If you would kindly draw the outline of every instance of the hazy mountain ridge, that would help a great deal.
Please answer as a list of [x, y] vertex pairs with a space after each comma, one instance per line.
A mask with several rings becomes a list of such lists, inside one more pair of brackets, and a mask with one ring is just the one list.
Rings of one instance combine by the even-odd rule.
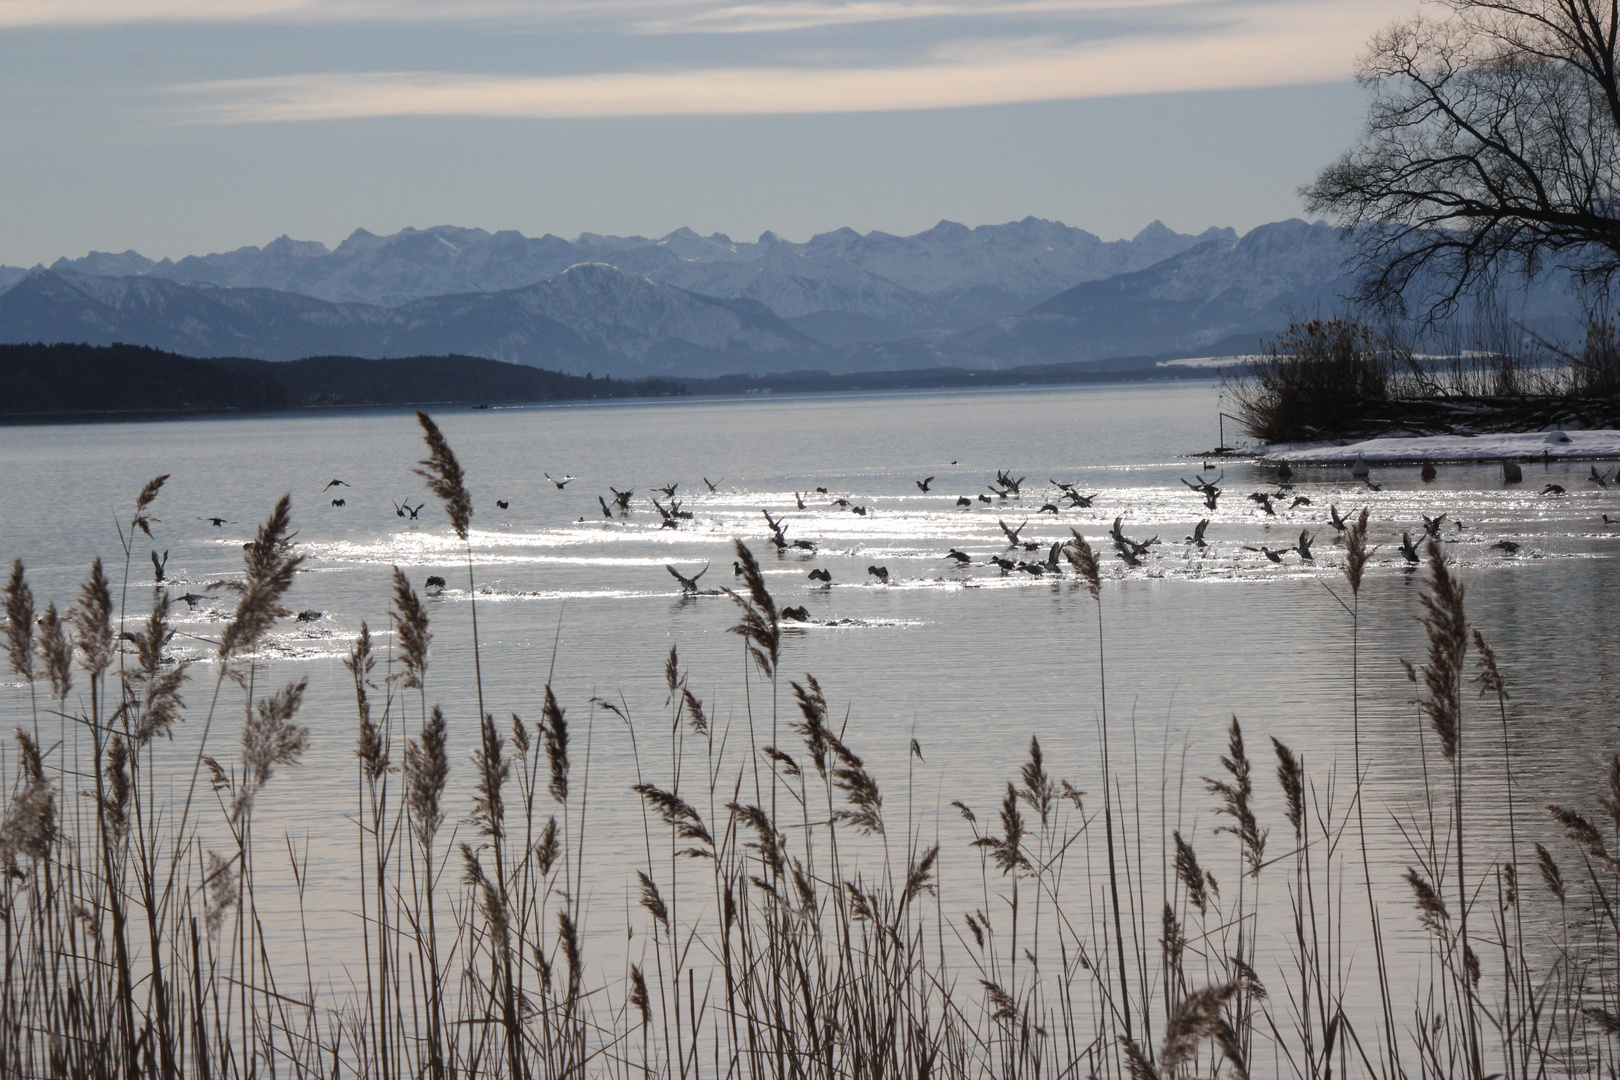
[[157, 262], [132, 251], [57, 260], [51, 268], [99, 276], [155, 277], [188, 284], [271, 289], [336, 302], [395, 307], [432, 296], [513, 290], [547, 280], [578, 263], [604, 262], [675, 287], [724, 299], [757, 299], [788, 320], [805, 320], [835, 342], [950, 333], [1024, 310], [1077, 284], [1145, 267], [1231, 229], [1188, 236], [1154, 222], [1132, 239], [1107, 242], [1084, 230], [1032, 217], [1015, 223], [969, 227], [946, 221], [911, 237], [841, 228], [795, 244], [768, 232], [752, 243], [680, 229], [658, 239], [583, 234], [574, 240], [443, 226], [380, 236], [359, 229], [335, 248], [283, 236], [265, 246]]
[[827, 352], [756, 302], [701, 297], [607, 265], [587, 264], [525, 289], [436, 297], [396, 307], [330, 302], [274, 290], [187, 286], [157, 277], [97, 277], [57, 269], [34, 272], [0, 297], [0, 340], [140, 344], [196, 356], [243, 356], [280, 360], [316, 355], [377, 357], [461, 353], [567, 370], [634, 378], [652, 374], [722, 374], [740, 370], [788, 371]]

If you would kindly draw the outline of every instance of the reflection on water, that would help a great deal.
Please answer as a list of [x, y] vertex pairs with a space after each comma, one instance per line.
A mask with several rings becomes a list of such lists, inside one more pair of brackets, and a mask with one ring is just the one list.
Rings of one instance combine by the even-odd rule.
[[[1435, 766], [1398, 659], [1420, 660], [1419, 581], [1400, 549], [1439, 514], [1438, 539], [1468, 588], [1469, 615], [1498, 651], [1511, 683], [1507, 717], [1526, 836], [1548, 838], [1539, 805], [1595, 799], [1603, 758], [1620, 744], [1615, 715], [1617, 589], [1620, 494], [1585, 482], [1587, 463], [1527, 467], [1525, 484], [1504, 489], [1497, 466], [1448, 466], [1428, 485], [1412, 470], [1374, 470], [1375, 491], [1338, 469], [1300, 469], [1270, 515], [1249, 493], [1278, 491], [1275, 475], [1240, 462], [1209, 470], [1181, 453], [1212, 443], [1217, 400], [1212, 385], [1175, 385], [680, 402], [459, 412], [438, 416], [474, 488], [471, 589], [464, 551], [431, 503], [415, 521], [396, 513], [398, 500], [419, 497], [417, 426], [401, 412], [1, 430], [13, 480], [0, 494], [6, 553], [24, 557], [39, 600], [69, 601], [92, 555], [118, 551], [113, 519], [151, 475], [170, 472], [151, 546], [165, 552], [178, 629], [175, 653], [205, 660], [232, 599], [208, 585], [237, 572], [241, 546], [279, 493], [291, 490], [306, 568], [289, 602], [311, 618], [284, 621], [260, 650], [272, 680], [309, 675], [313, 746], [295, 780], [270, 786], [257, 829], [308, 845], [315, 934], [338, 963], [352, 939], [343, 886], [352, 879], [353, 697], [340, 661], [363, 623], [385, 630], [390, 567], [448, 582], [427, 597], [435, 635], [427, 695], [446, 706], [458, 768], [473, 744], [470, 600], [476, 595], [490, 711], [535, 719], [548, 674], [588, 744], [594, 905], [608, 923], [619, 917], [641, 830], [629, 738], [586, 704], [596, 694], [623, 702], [640, 724], [664, 715], [663, 661], [674, 644], [719, 726], [743, 730], [749, 693], [731, 599], [734, 536], [751, 545], [781, 606], [803, 605], [811, 621], [787, 631], [783, 672], [815, 672], [878, 779], [911, 777], [918, 829], [941, 832], [949, 883], [953, 837], [966, 841], [948, 799], [990, 804], [1039, 734], [1052, 772], [1097, 792], [1097, 631], [1093, 603], [1068, 570], [1027, 572], [1075, 529], [1105, 551], [1104, 613], [1110, 710], [1130, 746], [1124, 778], [1168, 825], [1207, 835], [1211, 808], [1196, 777], [1214, 768], [1233, 714], [1259, 747], [1272, 734], [1298, 749], [1321, 782], [1349, 783], [1352, 628], [1331, 514], [1370, 510], [1376, 550], [1360, 602], [1361, 725], [1381, 896], [1404, 909], [1407, 850], [1394, 821], [1415, 813], [1426, 772]], [[1469, 713], [1468, 768], [1480, 821], [1501, 820], [1501, 722], [1490, 699]], [[145, 537], [132, 556], [130, 607], [138, 612], [151, 598]], [[1151, 546], [1137, 569], [1114, 557], [1106, 535], [1118, 518], [1121, 532]], [[668, 529], [649, 498], [671, 482], [689, 518]], [[763, 510], [816, 549], [775, 551]], [[1213, 511], [1181, 479], [1218, 478], [1224, 493]], [[1002, 498], [989, 489], [1000, 469], [1025, 478], [1020, 495]], [[189, 763], [199, 732], [189, 725], [164, 752]], [[612, 489], [635, 489], [628, 514], [603, 517]], [[685, 595], [665, 564], [690, 576], [707, 566], [698, 595]], [[1094, 497], [1089, 508], [1069, 508], [1054, 480]], [[1281, 820], [1273, 783], [1258, 784], [1269, 820]], [[321, 486], [336, 475], [349, 483], [338, 508]], [[541, 473], [579, 477], [560, 491]], [[1204, 548], [1185, 539], [1207, 518]], [[1035, 547], [1009, 546], [1002, 523]], [[907, 761], [913, 736], [926, 760]], [[277, 925], [275, 896], [261, 904]]]

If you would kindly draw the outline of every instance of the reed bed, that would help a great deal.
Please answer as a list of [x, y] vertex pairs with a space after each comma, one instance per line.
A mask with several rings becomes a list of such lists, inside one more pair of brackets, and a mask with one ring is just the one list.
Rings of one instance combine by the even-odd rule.
[[[1363, 791], [1374, 762], [1362, 746], [1359, 644], [1349, 654], [1354, 761], [1312, 770], [1295, 747], [1254, 739], [1233, 716], [1222, 753], [1197, 784], [1214, 833], [1140, 803], [1136, 778], [1111, 755], [1107, 651], [1109, 601], [1093, 549], [1075, 532], [1064, 551], [1098, 621], [1076, 629], [1077, 715], [1094, 719], [1102, 758], [1099, 791], [1081, 791], [1049, 763], [1037, 738], [1006, 788], [952, 800], [953, 829], [926, 827], [867, 764], [845, 712], [813, 675], [792, 672], [775, 601], [749, 548], [735, 544], [744, 586], [731, 594], [747, 670], [740, 719], [720, 724], [672, 647], [663, 673], [668, 700], [652, 718], [603, 698], [565, 708], [546, 683], [537, 718], [487, 708], [479, 669], [476, 703], [434, 699], [433, 626], [406, 576], [394, 572], [388, 649], [363, 625], [345, 664], [353, 682], [355, 887], [342, 901], [357, 914], [363, 971], [336, 997], [293, 943], [266, 933], [260, 899], [279, 839], [255, 835], [255, 802], [297, 768], [309, 742], [305, 681], [279, 684], [255, 655], [300, 567], [289, 499], [280, 499], [245, 552], [235, 608], [207, 667], [173, 659], [165, 598], [146, 615], [124, 611], [135, 534], [150, 533], [162, 476], [140, 492], [122, 529], [122, 578], [97, 561], [72, 604], [38, 611], [21, 560], [5, 585], [7, 659], [28, 693], [3, 762], [8, 801], [0, 818], [0, 920], [5, 930], [0, 1005], [0, 1074], [9, 1077], [355, 1077], [874, 1078], [1494, 1077], [1615, 1076], [1620, 1055], [1620, 756], [1594, 762], [1607, 790], [1597, 807], [1549, 806], [1562, 843], [1534, 844], [1510, 811], [1507, 836], [1480, 836], [1468, 794], [1485, 781], [1512, 804], [1514, 758], [1506, 664], [1467, 619], [1464, 591], [1436, 545], [1429, 546], [1422, 603], [1427, 652], [1407, 668], [1425, 741], [1424, 802], [1400, 823], [1411, 860], [1378, 873], [1405, 877], [1412, 903], [1379, 909]], [[634, 800], [643, 820], [642, 855], [622, 869], [638, 901], [622, 926], [586, 926], [591, 799]], [[635, 752], [634, 789], [591, 793], [580, 770], [579, 709], [623, 732]], [[473, 507], [461, 463], [425, 414], [423, 475], [465, 543]], [[1358, 644], [1368, 531], [1365, 511], [1350, 530], [1341, 605]], [[153, 747], [180, 723], [201, 726], [200, 750], [184, 769], [163, 765]], [[478, 728], [471, 761], [449, 760], [450, 723]], [[470, 773], [471, 805], [446, 805], [452, 770]], [[613, 934], [626, 944], [597, 959], [587, 950]], [[297, 896], [315, 888], [291, 858]]]

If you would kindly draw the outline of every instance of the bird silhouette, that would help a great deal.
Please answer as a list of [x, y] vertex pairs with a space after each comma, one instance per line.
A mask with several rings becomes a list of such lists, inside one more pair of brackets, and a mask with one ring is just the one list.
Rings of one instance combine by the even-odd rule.
[[1059, 561], [1063, 546], [1062, 542], [1053, 542], [1050, 546], [1044, 566], [1045, 570], [1054, 573], [1061, 573], [1061, 565]]
[[932, 482], [936, 477], [930, 476], [922, 480], [915, 482], [917, 487], [924, 493], [928, 493]]
[[1514, 541], [1502, 539], [1489, 546], [1493, 549], [1502, 551], [1507, 554], [1514, 554], [1520, 549], [1520, 545]]
[[971, 557], [958, 549], [952, 548], [947, 553], [946, 557], [954, 560], [959, 564], [966, 565], [971, 563]]
[[188, 592], [177, 599], [185, 602], [188, 606], [188, 610], [194, 610], [197, 602], [207, 599], [205, 596]]
[[207, 521], [213, 526], [217, 528], [221, 527], [226, 524], [231, 524], [233, 523], [221, 517], [201, 517], [197, 519]]
[[1365, 476], [1361, 478], [1366, 487], [1373, 492], [1378, 492], [1382, 490], [1384, 485], [1381, 483], [1376, 483], [1369, 478]]
[[710, 564], [706, 562], [704, 568], [694, 575], [688, 577], [682, 574], [672, 565], [666, 564], [665, 569], [678, 580], [684, 593], [696, 593], [698, 589], [698, 581], [708, 570]]
[[1063, 497], [1069, 499], [1073, 508], [1091, 508], [1095, 499], [1100, 493], [1095, 494], [1088, 496], [1079, 494], [1076, 490], [1066, 490]]
[[1549, 495], [1560, 496], [1566, 494], [1566, 489], [1555, 483], [1549, 483], [1543, 489], [1541, 495]]
[[324, 612], [313, 609], [307, 609], [296, 614], [296, 621], [306, 623], [317, 621], [324, 617]]
[[168, 550], [165, 550], [160, 561], [158, 554], [154, 549], [151, 553], [151, 560], [154, 568], [155, 580], [156, 583], [161, 583], [165, 581], [166, 565], [168, 560], [169, 554]]
[[341, 498], [331, 500], [331, 506], [336, 507], [346, 507], [346, 500]]
[[992, 499], [988, 496], [980, 493], [977, 497], [979, 502], [987, 504], [991, 503]]
[[888, 568], [875, 565], [869, 565], [867, 572], [886, 585], [890, 583]]
[[425, 579], [425, 588], [431, 590], [438, 590], [442, 591], [446, 586], [446, 580], [442, 576], [430, 575]]
[[1310, 547], [1315, 537], [1302, 529], [1296, 546], [1296, 550], [1303, 561], [1315, 561]]
[[1604, 526], [1616, 525], [1620, 525], [1620, 518], [1612, 519], [1605, 512], [1602, 516], [1602, 522]]
[[1013, 478], [1006, 472], [998, 470], [997, 475], [997, 480], [1006, 491], [1016, 495], [1020, 493], [1020, 489], [1025, 477], [1021, 476], [1017, 478]]
[[1244, 545], [1245, 549], [1261, 553], [1273, 563], [1278, 564], [1282, 563], [1282, 555], [1286, 549], [1280, 550], [1273, 550], [1264, 546], [1257, 547]]
[[1128, 545], [1116, 543], [1115, 547], [1117, 555], [1131, 568], [1139, 567], [1141, 563], [1140, 559], [1132, 547]]
[[806, 505], [802, 496], [795, 490], [794, 495], [797, 507], [800, 511], [806, 509]]
[[1196, 523], [1193, 534], [1186, 538], [1187, 541], [1192, 543], [1199, 548], [1206, 548], [1205, 531], [1210, 523], [1209, 519], [1205, 518]]
[[676, 490], [679, 486], [678, 482], [673, 483], [654, 489], [663, 492], [667, 498], [673, 499]]
[[993, 555], [989, 557], [989, 562], [999, 567], [1004, 574], [1016, 568], [1016, 563], [999, 556]]
[[506, 500], [497, 500], [495, 505], [500, 509], [505, 510], [509, 508], [509, 502]]
[[851, 507], [853, 513], [860, 516], [867, 516], [868, 512], [868, 507], [857, 505]]
[[998, 524], [1008, 539], [1008, 547], [1014, 547], [1021, 543], [1019, 535], [1028, 523], [1027, 519], [1015, 530], [1008, 527], [1004, 520], [998, 518]]
[[1345, 532], [1348, 526], [1338, 512], [1335, 504], [1330, 504], [1330, 523], [1335, 530], [1339, 533]]
[[781, 612], [781, 617], [785, 620], [797, 622], [808, 622], [812, 620], [808, 608], [802, 605], [785, 607]]
[[1415, 564], [1420, 561], [1420, 554], [1410, 537], [1408, 533], [1403, 531], [1402, 536], [1402, 542], [1400, 548], [1402, 554], [1408, 563]]
[[323, 491], [327, 490], [335, 486], [350, 486], [347, 482], [334, 478], [327, 483], [323, 489]]
[[394, 503], [396, 510], [396, 516], [403, 518], [408, 518], [414, 520], [418, 519], [418, 513], [426, 503], [420, 503], [413, 507], [408, 501], [401, 503]]
[[1312, 501], [1308, 497], [1302, 496], [1296, 496], [1292, 501], [1288, 509], [1291, 510], [1296, 509], [1301, 506], [1308, 506], [1312, 505]]
[[969, 498], [965, 496], [959, 496], [956, 500], [955, 506], [971, 508], [974, 502]]
[[785, 525], [773, 518], [768, 510], [762, 509], [762, 513], [772, 534], [772, 540], [779, 551], [789, 546], [788, 542], [785, 537]]
[[808, 578], [830, 584], [831, 580], [831, 576], [830, 571], [821, 568], [811, 570], [808, 574]]
[[[988, 490], [992, 491], [999, 499], [1006, 499], [1010, 493], [1010, 490], [998, 488], [993, 485], [987, 485]], [[987, 502], [990, 500], [981, 494], [980, 498]]]
[[831, 501], [830, 505], [837, 507], [846, 508], [852, 505], [847, 499], [839, 498]]
[[1607, 488], [1609, 482], [1606, 474], [1600, 473], [1593, 464], [1591, 465], [1588, 479], [1603, 488]]
[[823, 486], [819, 486], [814, 489], [816, 493], [823, 494], [827, 494], [829, 493], [827, 488]]
[[568, 483], [572, 482], [576, 478], [571, 475], [565, 475], [562, 479], [550, 477], [549, 473], [543, 473], [543, 476], [554, 484], [557, 490], [563, 490]]
[[703, 477], [702, 479], [704, 483], [712, 494], [717, 492], [717, 485], [713, 482], [709, 481], [707, 477]]
[[1285, 484], [1291, 481], [1293, 477], [1293, 473], [1291, 468], [1287, 461], [1282, 461], [1278, 464], [1277, 471], [1277, 475], [1280, 481]]
[[660, 528], [678, 528], [678, 520], [674, 512], [665, 508], [654, 496], [650, 500], [661, 516]]
[[611, 519], [613, 515], [611, 510], [604, 498], [599, 495], [598, 498], [604, 518]]
[[1041, 506], [1037, 513], [1045, 512], [1049, 512], [1055, 515], [1059, 514], [1059, 508], [1052, 503], [1048, 502]]
[[1275, 510], [1272, 504], [1272, 497], [1270, 493], [1264, 492], [1256, 492], [1249, 495], [1250, 500], [1254, 501], [1269, 516], [1275, 516]]
[[1447, 515], [1443, 513], [1433, 518], [1420, 514], [1423, 520], [1425, 533], [1432, 538], [1438, 538], [1443, 523], [1446, 519]]

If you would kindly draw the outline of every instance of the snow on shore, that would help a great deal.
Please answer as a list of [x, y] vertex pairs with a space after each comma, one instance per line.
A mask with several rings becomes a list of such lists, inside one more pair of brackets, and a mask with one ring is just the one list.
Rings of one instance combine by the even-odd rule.
[[1260, 449], [1259, 460], [1295, 464], [1352, 464], [1360, 457], [1370, 464], [1477, 461], [1542, 458], [1620, 458], [1620, 431], [1612, 430], [1530, 432], [1526, 433], [1375, 438], [1344, 445], [1316, 443], [1273, 444]]

